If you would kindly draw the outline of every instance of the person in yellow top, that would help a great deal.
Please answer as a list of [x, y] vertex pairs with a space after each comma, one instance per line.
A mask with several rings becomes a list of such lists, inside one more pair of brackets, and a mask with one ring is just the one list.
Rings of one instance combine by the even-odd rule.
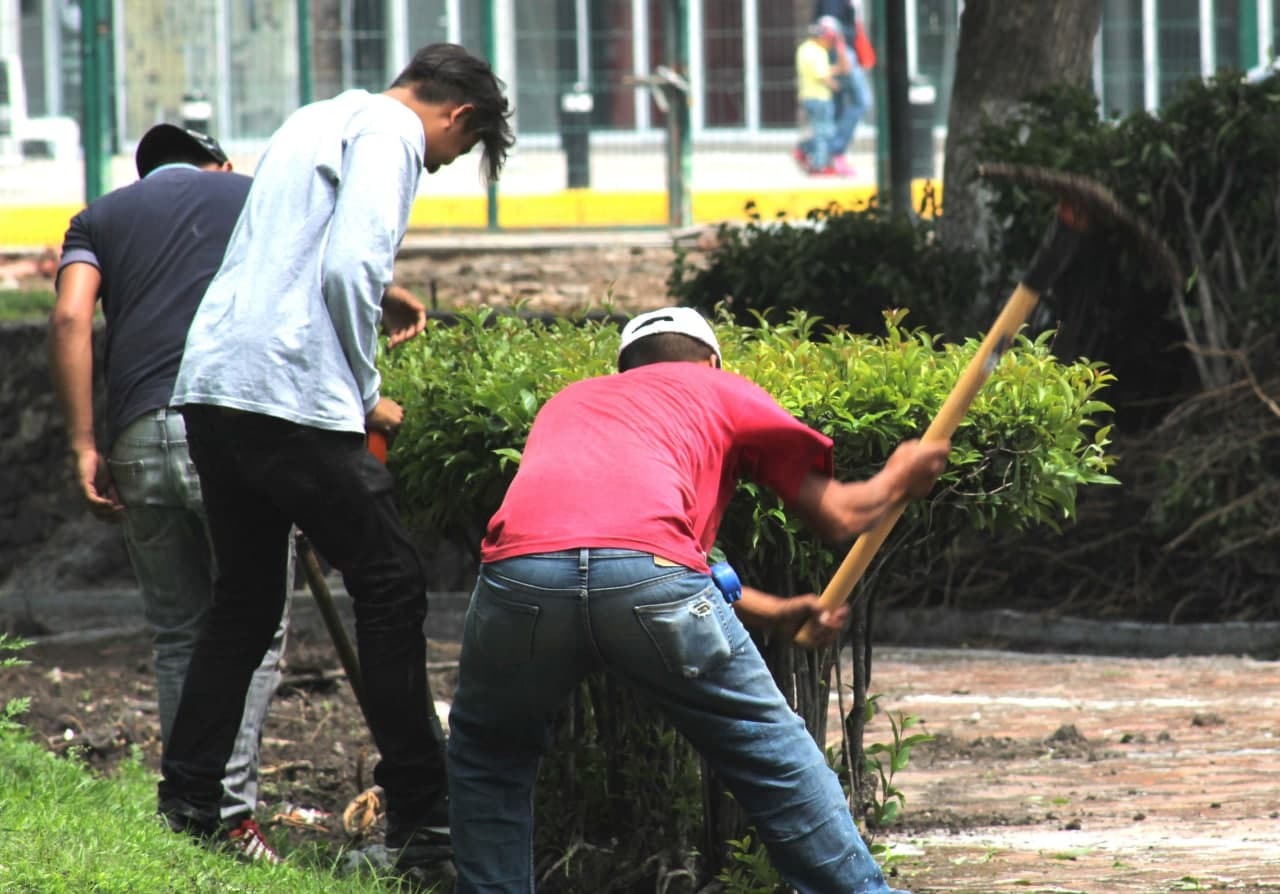
[[[810, 135], [801, 141], [795, 152], [796, 159], [809, 174], [832, 175], [838, 173], [832, 165], [832, 147], [835, 137], [834, 91], [839, 87], [838, 77], [848, 72], [850, 63], [838, 20], [831, 16], [823, 16], [810, 29], [810, 35], [796, 50], [796, 64], [798, 99], [805, 114]], [[833, 51], [837, 60], [834, 64], [830, 61]]]

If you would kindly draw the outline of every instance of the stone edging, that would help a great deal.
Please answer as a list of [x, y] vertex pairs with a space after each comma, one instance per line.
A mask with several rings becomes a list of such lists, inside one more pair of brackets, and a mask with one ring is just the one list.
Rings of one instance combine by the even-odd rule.
[[[1000, 610], [970, 612], [945, 609], [880, 610], [873, 622], [873, 641], [878, 645], [940, 648], [995, 648], [1014, 651], [1046, 651], [1134, 657], [1160, 657], [1176, 655], [1245, 655], [1260, 659], [1280, 659], [1280, 622], [1236, 622], [1176, 625], [1123, 621], [1102, 621]], [[140, 632], [140, 600], [135, 589], [112, 590], [70, 590], [42, 596], [10, 592], [0, 595], [0, 617], [25, 604], [33, 615], [58, 632], [33, 639], [38, 642], [91, 642]], [[428, 636], [451, 640], [460, 634], [469, 592], [434, 592], [429, 594]], [[316, 623], [313, 600], [305, 590], [295, 592], [293, 614], [300, 624]], [[349, 599], [338, 580], [333, 580], [334, 596], [345, 616], [350, 612]], [[54, 616], [61, 617], [63, 626], [54, 622]], [[68, 615], [77, 621], [67, 625]]]
[[881, 610], [873, 620], [873, 639], [876, 643], [915, 646], [953, 646], [968, 645], [1016, 650], [1027, 649], [1137, 657], [1231, 654], [1266, 659], [1280, 658], [1280, 622], [1233, 622], [1177, 625], [1122, 621], [1105, 621], [1024, 613], [1009, 610], [963, 611], [948, 609], [916, 609], [912, 610]]

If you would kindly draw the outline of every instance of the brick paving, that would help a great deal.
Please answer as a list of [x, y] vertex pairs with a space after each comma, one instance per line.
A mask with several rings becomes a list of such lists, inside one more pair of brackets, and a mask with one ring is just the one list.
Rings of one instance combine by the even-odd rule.
[[[895, 883], [916, 892], [1057, 892], [1280, 891], [1280, 663], [1228, 656], [1143, 659], [1069, 655], [1039, 655], [976, 650], [883, 648], [877, 653], [871, 686], [886, 712], [917, 714], [937, 741], [919, 746], [897, 781], [908, 800], [902, 823], [882, 838], [902, 855]], [[869, 725], [867, 743], [889, 739], [888, 722], [881, 715]]]

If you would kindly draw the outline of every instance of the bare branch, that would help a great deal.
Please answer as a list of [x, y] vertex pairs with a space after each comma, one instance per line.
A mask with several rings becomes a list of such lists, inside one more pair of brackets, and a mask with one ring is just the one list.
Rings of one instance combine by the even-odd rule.
[[[1215, 300], [1207, 278], [1208, 266], [1205, 261], [1201, 228], [1196, 225], [1192, 211], [1195, 171], [1191, 172], [1193, 183], [1190, 189], [1172, 178], [1168, 181], [1181, 198], [1181, 215], [1193, 266], [1198, 272], [1195, 283], [1197, 302], [1203, 321], [1203, 326], [1200, 336], [1210, 349], [1221, 350], [1225, 348], [1222, 328], [1218, 318]], [[1203, 364], [1208, 373], [1205, 383], [1211, 385], [1221, 385], [1227, 380], [1220, 364], [1210, 359]], [[1196, 337], [1185, 308], [1180, 306], [1180, 315], [1191, 339]]]
[[1229, 162], [1222, 180], [1222, 185], [1217, 196], [1206, 210], [1202, 226], [1197, 235], [1200, 243], [1207, 241], [1214, 218], [1218, 216], [1226, 201], [1229, 196], [1236, 169], [1236, 161]]
[[1252, 491], [1214, 509], [1204, 514], [1194, 521], [1186, 530], [1164, 546], [1166, 552], [1174, 551], [1191, 537], [1198, 529], [1211, 522], [1244, 506], [1280, 492], [1280, 481], [1266, 486], [1256, 488]]

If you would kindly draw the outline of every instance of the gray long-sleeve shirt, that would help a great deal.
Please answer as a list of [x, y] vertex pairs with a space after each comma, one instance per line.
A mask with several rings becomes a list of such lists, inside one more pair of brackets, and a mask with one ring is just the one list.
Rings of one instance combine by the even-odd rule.
[[364, 432], [366, 415], [378, 401], [380, 377], [375, 365], [382, 290], [392, 281], [394, 257], [405, 232], [423, 167], [426, 143], [420, 120], [409, 108], [391, 97], [355, 90], [298, 109], [273, 135], [259, 163], [252, 186], [222, 262], [192, 322], [174, 390], [173, 405], [210, 404], [263, 414], [322, 429]]

